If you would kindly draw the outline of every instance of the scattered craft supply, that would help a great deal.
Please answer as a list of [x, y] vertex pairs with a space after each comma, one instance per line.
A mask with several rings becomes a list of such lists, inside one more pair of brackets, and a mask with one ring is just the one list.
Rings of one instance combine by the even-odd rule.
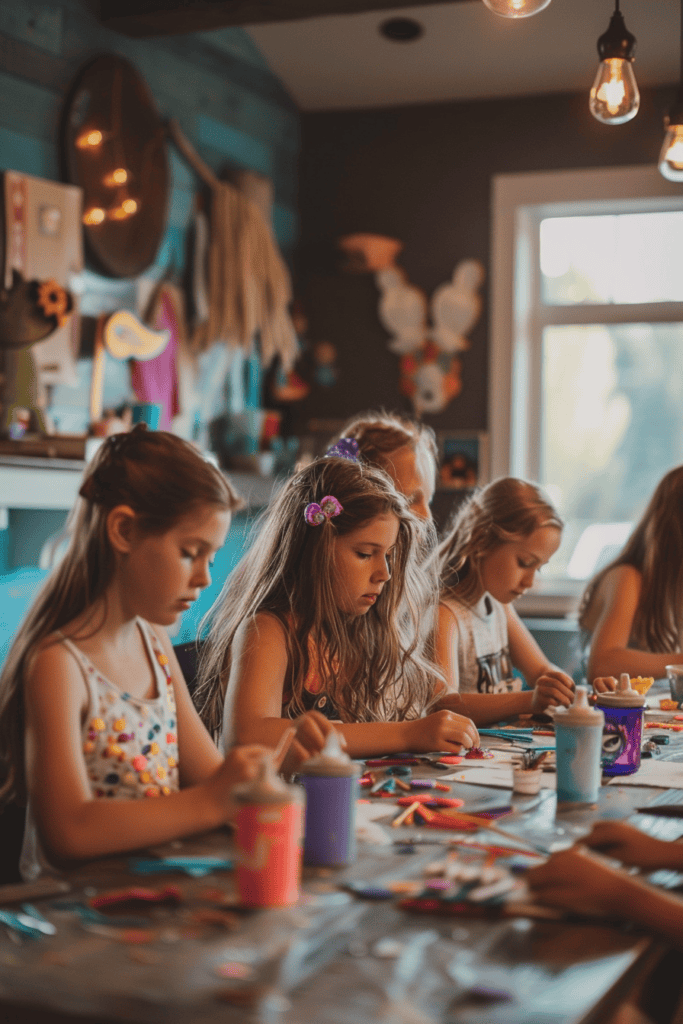
[[110, 890], [91, 898], [89, 904], [92, 908], [97, 909], [103, 907], [140, 901], [151, 903], [177, 903], [181, 901], [182, 897], [180, 890], [175, 886], [168, 886], [162, 889], [152, 889], [133, 886], [128, 888]]
[[473, 747], [469, 749], [465, 755], [465, 759], [491, 759], [495, 756], [493, 752], [483, 748], [477, 747]]
[[129, 860], [129, 869], [138, 874], [155, 874], [172, 871], [181, 871], [192, 877], [203, 877], [215, 871], [229, 871], [234, 869], [234, 861], [223, 858], [216, 858], [205, 856], [187, 856], [183, 857], [165, 857], [156, 859], [142, 858], [133, 858]]

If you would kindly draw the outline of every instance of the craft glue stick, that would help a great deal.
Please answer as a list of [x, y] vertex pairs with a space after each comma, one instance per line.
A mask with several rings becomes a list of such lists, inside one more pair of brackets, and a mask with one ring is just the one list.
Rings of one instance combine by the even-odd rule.
[[328, 735], [323, 750], [315, 757], [304, 763], [299, 770], [299, 778], [306, 792], [306, 806], [304, 848], [304, 863], [314, 865], [346, 865], [355, 860], [356, 852], [355, 827], [356, 805], [360, 769], [341, 748], [337, 731], [333, 729]]
[[301, 867], [304, 797], [300, 787], [288, 785], [275, 773], [271, 757], [264, 756], [258, 779], [233, 787], [233, 798], [238, 808], [235, 839], [237, 887], [241, 905], [261, 907], [288, 906], [298, 902]]

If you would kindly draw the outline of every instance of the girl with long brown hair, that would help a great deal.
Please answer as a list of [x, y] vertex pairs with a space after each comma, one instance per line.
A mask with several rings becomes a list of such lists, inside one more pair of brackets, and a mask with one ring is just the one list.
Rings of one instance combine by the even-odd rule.
[[580, 608], [579, 623], [590, 646], [587, 678], [615, 676], [627, 671], [630, 675], [665, 676], [665, 666], [683, 654], [683, 467], [677, 467], [665, 475], [655, 490], [647, 507], [620, 554], [596, 575], [587, 585]]
[[[518, 714], [544, 711], [548, 706], [569, 705], [573, 697], [574, 685], [570, 677], [549, 662], [511, 604], [533, 585], [535, 574], [559, 548], [563, 522], [545, 495], [532, 483], [510, 477], [499, 479], [479, 490], [459, 509], [447, 536], [439, 546], [436, 557], [441, 584], [437, 640], [437, 659], [447, 679], [449, 694], [439, 704], [463, 712], [481, 726]], [[522, 692], [520, 679], [514, 679], [514, 668], [522, 673], [531, 690]]]
[[127, 851], [219, 826], [230, 818], [232, 784], [254, 774], [263, 748], [233, 751], [223, 760], [195, 711], [166, 630], [210, 582], [209, 566], [216, 551], [222, 546], [238, 498], [224, 477], [188, 443], [168, 433], [146, 431], [142, 424], [130, 433], [110, 436], [89, 465], [68, 524], [70, 542], [63, 559], [44, 584], [15, 639], [0, 678], [0, 803], [28, 801], [20, 871], [27, 880], [67, 862]]
[[291, 718], [312, 707], [338, 722], [352, 756], [388, 753], [403, 750], [450, 750], [476, 745], [479, 737], [470, 720], [448, 711], [428, 714], [443, 684], [438, 671], [428, 655], [429, 636], [434, 624], [436, 581], [420, 559], [422, 525], [384, 472], [358, 460], [356, 442], [344, 438], [329, 453], [290, 478], [265, 513], [258, 537], [227, 583], [209, 633], [200, 673], [199, 698], [206, 726], [229, 742], [260, 742], [274, 746]]

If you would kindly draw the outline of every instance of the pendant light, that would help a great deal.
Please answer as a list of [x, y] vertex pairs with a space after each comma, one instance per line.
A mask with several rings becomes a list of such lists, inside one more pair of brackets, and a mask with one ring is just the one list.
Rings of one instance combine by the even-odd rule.
[[683, 182], [683, 0], [681, 6], [681, 48], [680, 52], [681, 64], [680, 82], [674, 101], [664, 121], [666, 132], [659, 159], [659, 171], [666, 179], [676, 182]]
[[605, 124], [616, 125], [624, 123], [634, 118], [639, 109], [640, 97], [632, 67], [635, 52], [636, 38], [627, 30], [620, 8], [619, 0], [616, 0], [616, 5], [607, 30], [598, 40], [597, 46], [600, 59], [600, 65], [590, 93], [589, 108], [595, 118]]
[[517, 19], [531, 16], [539, 12], [548, 6], [551, 0], [483, 0], [484, 4], [493, 12], [503, 17]]

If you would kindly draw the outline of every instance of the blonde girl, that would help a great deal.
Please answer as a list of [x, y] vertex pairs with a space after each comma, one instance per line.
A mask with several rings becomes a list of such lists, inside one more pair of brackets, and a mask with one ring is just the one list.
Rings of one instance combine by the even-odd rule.
[[204, 720], [212, 731], [223, 729], [225, 741], [276, 744], [289, 719], [312, 707], [339, 722], [352, 757], [408, 750], [451, 750], [476, 744], [479, 736], [469, 720], [448, 711], [426, 715], [441, 684], [438, 671], [425, 655], [427, 639], [434, 624], [435, 579], [419, 564], [418, 551], [422, 526], [384, 472], [357, 461], [357, 444], [344, 439], [331, 452], [288, 480], [267, 511], [257, 539], [228, 582], [211, 629], [201, 671]]
[[[501, 478], [479, 490], [459, 509], [452, 526], [437, 552], [441, 589], [437, 636], [437, 659], [447, 679], [451, 694], [442, 700], [440, 706], [458, 709], [482, 726], [519, 713], [539, 713], [549, 706], [567, 705], [572, 701], [574, 685], [570, 677], [549, 662], [511, 605], [534, 584], [535, 575], [559, 548], [563, 523], [555, 509], [536, 485], [514, 478]], [[532, 690], [523, 692], [513, 676], [513, 668], [520, 670]]]
[[0, 679], [0, 800], [29, 801], [20, 869], [26, 880], [73, 861], [117, 853], [217, 827], [230, 817], [232, 783], [251, 776], [263, 752], [256, 748], [232, 752], [223, 760], [196, 713], [164, 627], [173, 624], [210, 581], [209, 563], [224, 541], [238, 498], [223, 476], [189, 444], [170, 434], [140, 428], [108, 438], [88, 467], [69, 524], [70, 542], [67, 552], [38, 595], [14, 641]]
[[657, 487], [646, 509], [620, 554], [590, 581], [584, 593], [579, 615], [579, 623], [590, 646], [588, 661], [588, 678], [616, 676], [623, 672], [635, 675], [663, 677], [665, 666], [680, 659], [683, 653], [683, 473], [683, 467], [677, 467], [666, 474]]
[[367, 462], [384, 470], [391, 478], [397, 490], [407, 497], [411, 511], [421, 518], [431, 520], [432, 516], [430, 505], [435, 490], [437, 451], [435, 434], [431, 428], [415, 420], [380, 410], [361, 414], [348, 422], [342, 432], [341, 436], [355, 439], [359, 446], [361, 457]]

